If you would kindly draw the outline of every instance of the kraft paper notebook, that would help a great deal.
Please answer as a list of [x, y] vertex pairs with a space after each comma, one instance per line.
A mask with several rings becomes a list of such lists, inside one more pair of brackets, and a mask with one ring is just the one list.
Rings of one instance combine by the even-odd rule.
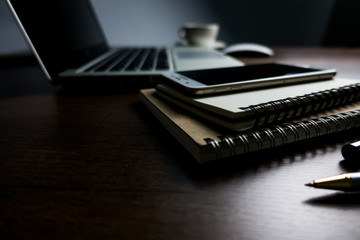
[[295, 120], [279, 125], [275, 125], [251, 131], [243, 132], [231, 131], [215, 125], [208, 122], [191, 114], [187, 111], [167, 101], [160, 97], [155, 89], [145, 89], [140, 91], [141, 99], [148, 108], [155, 116], [168, 130], [194, 157], [200, 163], [239, 155], [264, 149], [271, 148], [332, 133], [339, 132], [360, 126], [360, 102], [349, 104], [316, 114], [300, 120]]
[[277, 123], [287, 121], [348, 103], [356, 101], [360, 98], [360, 84], [358, 80], [336, 78], [330, 80], [307, 83], [250, 91], [213, 96], [195, 98], [184, 94], [177, 90], [166, 85], [158, 85], [157, 88], [159, 94], [165, 99], [201, 117], [233, 130], [242, 131], [267, 125], [271, 125]]

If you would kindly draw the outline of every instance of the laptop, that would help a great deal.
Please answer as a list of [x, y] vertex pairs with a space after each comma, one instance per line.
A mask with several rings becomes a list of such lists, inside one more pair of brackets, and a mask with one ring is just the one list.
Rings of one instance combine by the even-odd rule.
[[166, 71], [179, 71], [212, 68], [239, 66], [243, 65], [240, 61], [224, 55], [219, 52], [209, 48], [189, 47], [148, 46], [144, 47], [130, 45], [116, 48], [111, 48], [108, 44], [89, 0], [6, 0], [9, 6], [47, 78], [54, 84], [70, 85], [71, 84], [98, 83], [139, 84], [159, 81], [161, 74]]

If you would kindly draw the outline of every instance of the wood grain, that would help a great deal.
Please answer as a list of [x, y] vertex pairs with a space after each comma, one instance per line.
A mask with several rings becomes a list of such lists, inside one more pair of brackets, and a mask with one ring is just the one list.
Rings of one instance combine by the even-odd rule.
[[[231, 160], [203, 165], [198, 165], [180, 144], [157, 122], [140, 101], [137, 91], [85, 92], [75, 92], [52, 86], [46, 80], [36, 64], [15, 62], [0, 67], [0, 239], [336, 239], [358, 239], [360, 232], [357, 221], [360, 213], [359, 195], [305, 188], [304, 183], [316, 178], [333, 175], [346, 171], [360, 171], [358, 164], [346, 165], [340, 164], [343, 159], [340, 152], [341, 146], [346, 142], [357, 137], [358, 132], [329, 139], [324, 138], [292, 145]], [[275, 61], [312, 64], [337, 68], [341, 76], [360, 78], [360, 49], [280, 48], [275, 48], [276, 56], [270, 59], [242, 59], [248, 63]]]

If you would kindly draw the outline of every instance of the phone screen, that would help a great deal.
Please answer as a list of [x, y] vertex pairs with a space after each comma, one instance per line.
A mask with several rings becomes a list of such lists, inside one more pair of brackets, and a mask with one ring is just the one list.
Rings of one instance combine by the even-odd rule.
[[242, 67], [223, 68], [219, 69], [202, 70], [192, 71], [178, 72], [179, 74], [197, 81], [205, 85], [213, 85], [251, 80], [289, 75], [294, 74], [315, 72], [320, 70], [318, 69], [308, 68], [272, 63], [270, 64], [250, 65]]

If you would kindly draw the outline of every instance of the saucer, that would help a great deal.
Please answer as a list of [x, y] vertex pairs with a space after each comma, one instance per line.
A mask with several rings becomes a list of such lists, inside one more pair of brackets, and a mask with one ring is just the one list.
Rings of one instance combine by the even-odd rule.
[[184, 46], [193, 47], [191, 46], [198, 47], [208, 47], [208, 48], [220, 50], [225, 48], [226, 46], [225, 42], [219, 41], [216, 42], [212, 45], [208, 46], [194, 45], [190, 45], [186, 42], [184, 41], [180, 41], [182, 42], [178, 42], [174, 45], [177, 46]]

